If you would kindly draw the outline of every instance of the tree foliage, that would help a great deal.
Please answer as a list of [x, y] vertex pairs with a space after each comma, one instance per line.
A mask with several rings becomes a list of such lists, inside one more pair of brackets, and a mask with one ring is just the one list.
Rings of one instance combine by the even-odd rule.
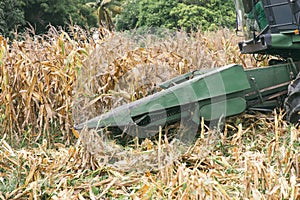
[[71, 23], [87, 27], [92, 25], [96, 25], [97, 21], [95, 16], [93, 16], [92, 11], [89, 7], [85, 5], [86, 1], [84, 0], [23, 0], [23, 9], [26, 21], [32, 25], [35, 29], [37, 33], [41, 33], [45, 32], [47, 25], [59, 26], [63, 27]]
[[50, 24], [57, 27], [65, 27], [69, 24], [78, 25], [85, 28], [97, 26], [97, 19], [96, 15], [93, 10], [88, 6], [86, 4], [89, 0], [0, 0], [0, 34], [6, 37], [11, 36], [13, 31], [17, 30], [21, 31], [28, 27], [32, 26], [37, 34], [44, 33], [47, 31], [47, 26]]
[[[98, 16], [98, 25], [112, 30], [116, 21], [116, 30], [128, 30], [141, 27], [162, 27], [170, 29], [184, 29], [188, 31], [199, 28], [207, 30], [223, 27], [234, 27], [235, 21], [235, 14], [233, 1], [211, 0], [114, 0], [0, 0], [0, 34], [6, 36], [11, 36], [14, 30], [23, 30], [27, 27], [32, 26], [37, 34], [46, 33], [48, 25], [59, 26], [65, 28], [70, 24], [74, 25], [78, 25], [84, 28], [89, 28], [97, 26], [97, 14]], [[94, 4], [94, 7], [89, 6]]]
[[2, 35], [6, 37], [12, 37], [12, 32], [18, 28], [19, 27], [25, 24], [24, 14], [21, 8], [21, 5], [19, 1], [11, 0], [1, 0], [0, 3], [0, 35]]
[[116, 26], [118, 30], [127, 30], [140, 27], [161, 27], [178, 29], [183, 28], [188, 31], [199, 28], [207, 30], [208, 29], [213, 29], [223, 27], [234, 27], [235, 21], [235, 13], [233, 1], [209, 0], [167, 0], [163, 1], [157, 0], [130, 0], [123, 6], [123, 12], [118, 17]]

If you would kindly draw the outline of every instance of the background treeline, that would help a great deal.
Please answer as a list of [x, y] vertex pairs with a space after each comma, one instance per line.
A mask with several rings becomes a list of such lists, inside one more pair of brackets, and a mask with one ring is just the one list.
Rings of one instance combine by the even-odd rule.
[[[16, 31], [22, 32], [27, 28], [34, 29], [36, 34], [41, 34], [46, 32], [50, 23], [52, 26], [65, 28], [69, 25], [78, 25], [86, 29], [99, 26], [105, 26], [111, 29], [112, 28], [118, 31], [123, 30], [128, 30], [136, 28], [153, 27], [161, 27], [171, 29], [178, 29], [182, 28], [188, 31], [199, 28], [205, 30], [226, 27], [233, 28], [235, 23], [234, 1], [210, 0], [112, 0], [18, 0], [1, 0], [0, 5], [0, 34], [11, 38]], [[113, 12], [117, 10], [122, 12]]]

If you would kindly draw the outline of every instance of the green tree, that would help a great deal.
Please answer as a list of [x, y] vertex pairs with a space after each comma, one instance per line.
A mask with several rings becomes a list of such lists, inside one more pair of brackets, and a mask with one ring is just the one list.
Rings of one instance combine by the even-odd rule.
[[167, 0], [163, 1], [159, 0], [128, 0], [124, 7], [123, 11], [117, 18], [117, 25], [116, 23], [117, 30], [128, 30], [133, 28], [146, 27], [162, 27], [174, 29], [178, 29], [183, 28], [188, 31], [201, 27], [200, 28], [205, 30], [223, 27], [234, 27], [235, 21], [235, 10], [233, 1], [211, 0]]
[[202, 5], [198, 4], [194, 4], [190, 3], [190, 4], [179, 3], [176, 7], [171, 10], [170, 14], [177, 17], [178, 19], [177, 23], [179, 27], [186, 29], [188, 31], [199, 28], [199, 27], [206, 30], [213, 30], [217, 28], [224, 27], [234, 27], [235, 23], [235, 12], [234, 8], [233, 1], [227, 1], [207, 0], [205, 4], [202, 1]]
[[11, 0], [1, 0], [0, 5], [0, 35], [2, 35], [5, 37], [11, 37], [13, 36], [13, 32], [25, 24], [24, 15], [23, 11], [22, 11], [20, 2], [19, 1]]
[[149, 1], [142, 0], [139, 4], [139, 8], [140, 12], [138, 18], [139, 20], [137, 24], [139, 26], [145, 26], [162, 27], [171, 28], [175, 25], [174, 23], [176, 22], [176, 18], [172, 18], [174, 17], [170, 15], [170, 10], [172, 10], [172, 8], [176, 7], [177, 4], [176, 1], [172, 0], [158, 1], [160, 0], [147, 0]]
[[24, 15], [27, 22], [33, 26], [38, 34], [43, 33], [47, 30], [47, 26], [50, 24], [54, 26], [59, 26], [64, 27], [68, 24], [72, 23], [78, 25], [86, 27], [95, 26], [97, 22], [96, 17], [93, 13], [92, 9], [85, 5], [88, 2], [84, 0], [23, 0], [23, 5]]
[[139, 6], [139, 0], [129, 0], [124, 3], [122, 13], [116, 17], [116, 29], [119, 30], [128, 30], [136, 28], [139, 20], [140, 11]]
[[124, 5], [122, 13], [118, 17], [117, 15], [116, 26], [117, 30], [127, 30], [138, 27], [162, 27], [171, 28], [175, 26], [176, 20], [170, 14], [170, 10], [177, 5], [176, 0], [166, 0], [162, 1], [158, 0], [129, 0]]
[[178, 18], [177, 23], [177, 27], [183, 28], [187, 31], [191, 31], [192, 29], [196, 29], [199, 27], [205, 27], [205, 29], [209, 29], [213, 24], [213, 11], [207, 8], [201, 6], [193, 5], [188, 5], [181, 3], [176, 7], [174, 8], [170, 11], [170, 16], [175, 16]]

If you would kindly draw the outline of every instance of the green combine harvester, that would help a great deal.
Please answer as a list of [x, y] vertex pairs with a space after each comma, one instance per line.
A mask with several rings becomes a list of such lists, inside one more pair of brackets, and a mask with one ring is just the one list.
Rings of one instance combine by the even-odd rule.
[[244, 35], [245, 40], [239, 43], [240, 53], [247, 54], [270, 55], [274, 58], [268, 61], [270, 66], [245, 70], [241, 65], [233, 64], [215, 69], [194, 71], [164, 82], [160, 86], [163, 90], [154, 94], [126, 105], [119, 107], [79, 125], [75, 126], [76, 131], [86, 127], [92, 129], [108, 128], [114, 131], [125, 132], [130, 135], [145, 138], [157, 133], [161, 127], [177, 122], [186, 125], [191, 122], [191, 127], [199, 127], [202, 118], [207, 122], [218, 122], [229, 116], [240, 114], [247, 110], [261, 111], [272, 110], [277, 107], [284, 107], [286, 111], [286, 119], [293, 123], [297, 124], [300, 118], [300, 77], [299, 73], [300, 67], [300, 39], [299, 30], [300, 8], [300, 0], [235, 0], [237, 19], [237, 31]]

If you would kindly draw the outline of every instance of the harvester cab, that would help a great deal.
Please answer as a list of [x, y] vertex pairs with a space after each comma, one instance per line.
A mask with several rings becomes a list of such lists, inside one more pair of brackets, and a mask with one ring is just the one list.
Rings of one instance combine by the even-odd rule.
[[240, 52], [248, 54], [263, 54], [279, 56], [285, 59], [291, 58], [295, 61], [300, 60], [300, 39], [299, 35], [300, 5], [300, 0], [235, 0], [237, 19], [237, 31], [241, 31], [247, 40], [239, 43]]
[[183, 124], [190, 119], [199, 126], [201, 121], [211, 122], [252, 110], [262, 111], [268, 110], [272, 111], [276, 107], [286, 107], [286, 119], [294, 123], [299, 123], [300, 99], [300, 79], [299, 75], [300, 47], [299, 22], [300, 12], [300, 0], [235, 0], [238, 30], [242, 32], [246, 39], [239, 43], [240, 53], [270, 55], [275, 58], [274, 62], [270, 62], [270, 66], [256, 68], [244, 69], [242, 65], [236, 64], [205, 70], [201, 69], [179, 76], [160, 84], [162, 91], [109, 111], [76, 126], [75, 129], [79, 130], [85, 127], [92, 129], [105, 128], [140, 137], [148, 137], [147, 132], [157, 133], [160, 127], [164, 127], [180, 120]]

